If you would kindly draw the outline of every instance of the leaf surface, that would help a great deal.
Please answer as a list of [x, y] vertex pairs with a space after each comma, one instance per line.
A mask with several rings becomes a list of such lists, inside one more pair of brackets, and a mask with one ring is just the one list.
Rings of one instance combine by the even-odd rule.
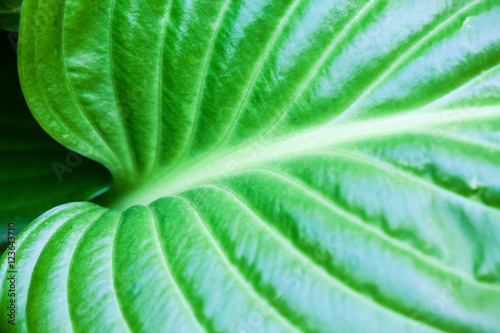
[[[42, 126], [64, 145], [107, 166], [114, 178], [113, 188], [96, 205], [86, 203], [66, 204], [42, 216], [23, 234], [18, 254], [24, 295], [20, 297], [20, 331], [256, 332], [497, 332], [500, 324], [500, 4], [495, 0], [414, 2], [409, 0], [335, 1], [186, 1], [103, 1], [93, 4], [77, 0], [63, 2], [27, 0], [23, 5], [20, 46], [21, 81], [31, 109]], [[8, 274], [4, 256], [1, 274]]]

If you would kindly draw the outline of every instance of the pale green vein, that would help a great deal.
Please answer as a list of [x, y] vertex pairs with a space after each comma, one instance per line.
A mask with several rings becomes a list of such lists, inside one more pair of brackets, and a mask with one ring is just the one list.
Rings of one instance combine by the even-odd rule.
[[[70, 223], [70, 222], [79, 218], [83, 215], [89, 214], [100, 209], [101, 208], [97, 207], [92, 209], [82, 211], [70, 217], [64, 222], [56, 229], [45, 243], [40, 251], [38, 256], [35, 260], [35, 263], [31, 272], [27, 286], [28, 286], [28, 291], [26, 299], [26, 303], [25, 307], [22, 311], [26, 311], [27, 306], [30, 301], [30, 294], [32, 294], [32, 288], [31, 290], [32, 282], [32, 278], [39, 264], [39, 260], [42, 256], [48, 245], [51, 241], [66, 224]], [[26, 331], [29, 331], [27, 323], [27, 317], [25, 322], [22, 324], [26, 325]], [[69, 314], [69, 305], [68, 307], [68, 316]], [[70, 317], [70, 321], [72, 325], [72, 323]], [[67, 296], [66, 299], [67, 302]]]
[[122, 223], [123, 219], [123, 213], [119, 218], [114, 235], [113, 236], [111, 256], [111, 279], [113, 290], [114, 290], [116, 303], [118, 307], [118, 311], [121, 315], [123, 321], [128, 331], [130, 331], [131, 326], [126, 317], [123, 305], [118, 294], [115, 279], [115, 256], [117, 244], [116, 239]]
[[[454, 141], [459, 143], [471, 145], [479, 147], [486, 150], [490, 151], [494, 150], [500, 154], [500, 147], [493, 144], [485, 141], [468, 138], [462, 137], [458, 135], [447, 132], [441, 131], [436, 133], [428, 132], [428, 130], [423, 130], [425, 131], [420, 131], [416, 132], [420, 135], [435, 136], [437, 137], [434, 139], [446, 139], [450, 141]], [[498, 120], [500, 120], [500, 116], [499, 118]]]
[[252, 141], [256, 141], [267, 133], [271, 132], [285, 116], [289, 110], [303, 93], [312, 81], [314, 79], [329, 57], [343, 38], [347, 35], [355, 24], [368, 13], [377, 0], [372, 0], [364, 6], [350, 21], [333, 41], [315, 64], [313, 68], [307, 76], [306, 80], [302, 82], [293, 97], [283, 110], [280, 113], [276, 120], [266, 129], [254, 139]]
[[163, 117], [162, 119], [163, 111], [163, 94], [162, 90], [163, 86], [163, 62], [166, 32], [169, 20], [169, 17], [172, 6], [173, 0], [170, 0], [167, 5], [166, 12], [162, 23], [162, 27], [160, 39], [160, 51], [158, 63], [158, 104], [158, 111], [157, 120], [158, 124], [157, 131], [157, 142], [155, 152], [155, 160], [150, 172], [155, 172], [156, 168], [157, 168], [160, 161], [161, 148], [163, 135], [162, 131], [163, 127]]
[[359, 292], [351, 286], [326, 270], [323, 266], [319, 265], [305, 252], [299, 247], [289, 240], [280, 232], [271, 227], [272, 223], [266, 223], [264, 219], [251, 209], [250, 205], [232, 191], [215, 185], [210, 184], [205, 187], [214, 187], [227, 193], [231, 196], [244, 207], [244, 209], [257, 219], [260, 224], [264, 226], [266, 230], [270, 233], [286, 248], [302, 261], [309, 267], [314, 270], [317, 274], [334, 285], [342, 289], [345, 293], [353, 296], [369, 306], [372, 306], [378, 309], [386, 312], [390, 315], [395, 315], [404, 318], [405, 320], [414, 321], [407, 316], [409, 314], [402, 313], [397, 309], [386, 304], [381, 303], [379, 300], [374, 300]]
[[[34, 39], [33, 54], [33, 60], [35, 64], [34, 68], [35, 70], [36, 82], [45, 101], [51, 112], [60, 123], [67, 128], [70, 129], [70, 126], [63, 120], [50, 102], [48, 97], [42, 84], [40, 80], [40, 75], [38, 63], [38, 39], [35, 32], [29, 37]], [[51, 128], [47, 124], [42, 117], [35, 113], [33, 115], [35, 116], [37, 121], [41, 124], [43, 128]], [[84, 143], [89, 144], [86, 140], [86, 138], [81, 137], [80, 133], [72, 132]], [[26, 101], [31, 101], [29, 94], [25, 94]], [[28, 103], [32, 108], [34, 103], [30, 102]], [[20, 62], [20, 69], [22, 66], [22, 62]], [[98, 156], [104, 156], [99, 153]], [[20, 70], [21, 74], [24, 71]], [[38, 0], [38, 5], [40, 2]], [[106, 160], [106, 158], [103, 159]]]
[[436, 105], [444, 101], [455, 93], [463, 89], [466, 89], [471, 86], [492, 75], [496, 74], [497, 71], [500, 72], [500, 63], [495, 65], [489, 69], [480, 73], [469, 80], [468, 80], [452, 90], [448, 92], [444, 95], [427, 104], [426, 107], [431, 107]]
[[410, 246], [396, 238], [390, 236], [379, 229], [367, 223], [358, 217], [332, 201], [326, 198], [323, 193], [307, 185], [297, 178], [269, 168], [251, 168], [244, 171], [250, 171], [254, 170], [275, 175], [279, 178], [291, 183], [300, 188], [313, 197], [317, 199], [326, 206], [344, 217], [349, 221], [367, 232], [388, 243], [395, 248], [412, 256], [432, 267], [447, 274], [456, 276], [465, 281], [480, 288], [490, 289], [495, 292], [499, 292], [500, 288], [494, 285], [481, 282], [474, 279], [470, 276], [466, 275], [461, 272], [454, 269], [437, 260]]
[[[234, 153], [215, 155], [205, 163], [199, 163], [183, 170], [179, 177], [160, 176], [145, 183], [134, 191], [106, 202], [111, 207], [121, 209], [127, 208], [135, 204], [148, 204], [161, 197], [179, 193], [209, 180], [224, 176], [242, 169], [259, 164], [295, 155], [301, 155], [309, 151], [340, 145], [350, 142], [355, 142], [402, 133], [427, 126], [442, 125], [454, 123], [453, 119], [445, 118], [442, 113], [434, 112], [428, 112], [420, 109], [410, 113], [393, 115], [378, 119], [373, 119], [365, 121], [350, 121], [340, 126], [333, 126], [329, 123], [272, 143], [241, 148]], [[468, 120], [485, 119], [498, 116], [497, 109], [490, 107], [464, 109], [468, 114]]]
[[[71, 84], [68, 76], [65, 58], [64, 45], [63, 47], [65, 33], [64, 24], [66, 15], [66, 5], [67, 1], [64, 0], [63, 3], [61, 23], [60, 27], [61, 35], [61, 40], [60, 44], [61, 56], [62, 70], [64, 74], [65, 81], [68, 88], [73, 99], [78, 107], [79, 111], [86, 120], [93, 130], [98, 136], [107, 149], [116, 160], [118, 162], [120, 159], [116, 153], [112, 150], [109, 143], [106, 139], [102, 132], [97, 126], [92, 119], [92, 117], [89, 117], [85, 110], [76, 96], [72, 84]], [[119, 162], [115, 165], [119, 166]]]
[[460, 14], [464, 13], [479, 3], [484, 0], [476, 0], [462, 8], [448, 18], [425, 35], [408, 50], [404, 53], [389, 66], [388, 69], [363, 91], [355, 101], [350, 104], [348, 108], [341, 112], [336, 118], [340, 119], [346, 117], [365, 99], [377, 88], [383, 83], [385, 79], [391, 75], [399, 66], [431, 38], [449, 24], [453, 22]]
[[163, 259], [163, 263], [168, 277], [171, 281], [174, 288], [176, 292], [179, 296], [179, 299], [184, 306], [188, 316], [189, 316], [194, 324], [200, 332], [206, 331], [206, 328], [203, 327], [202, 322], [196, 315], [196, 312], [182, 291], [179, 284], [174, 277], [172, 272], [168, 261], [168, 257], [163, 243], [158, 230], [158, 224], [156, 216], [154, 211], [152, 207], [147, 207], [151, 215], [154, 226], [155, 235], [154, 236], [155, 241]]
[[268, 58], [271, 51], [282, 31], [288, 22], [291, 16], [294, 12], [301, 0], [295, 0], [290, 7], [284, 16], [280, 21], [274, 33], [257, 63], [254, 70], [252, 74], [246, 90], [233, 116], [233, 121], [231, 121], [229, 129], [221, 137], [220, 143], [212, 150], [215, 150], [224, 143], [226, 139], [230, 136], [236, 123], [243, 108], [247, 103], [254, 86], [257, 78], [265, 62]]
[[122, 109], [118, 98], [116, 84], [114, 79], [113, 58], [113, 50], [112, 43], [113, 39], [112, 35], [113, 31], [113, 23], [115, 8], [116, 0], [111, 0], [110, 7], [109, 29], [108, 36], [108, 42], [109, 64], [112, 87], [113, 93], [117, 108], [118, 113], [121, 123], [123, 131], [127, 144], [129, 156], [132, 168], [132, 175], [136, 180], [137, 176], [137, 162], [134, 149], [133, 149], [130, 137]]
[[[349, 222], [350, 221], [364, 229], [371, 230], [373, 227], [367, 225], [356, 216], [338, 206], [331, 201], [323, 198], [323, 194], [309, 187], [296, 178], [270, 169], [263, 168], [261, 169], [252, 169], [252, 170], [265, 172], [273, 174], [286, 181], [293, 184], [321, 202], [326, 206], [343, 216], [345, 216]], [[452, 271], [447, 267], [443, 269], [439, 266], [441, 263], [434, 264], [430, 262], [423, 256], [421, 254], [402, 244], [400, 245], [396, 243], [396, 247], [400, 247], [404, 250], [421, 258], [425, 262], [427, 262], [440, 270], [449, 271], [451, 274], [456, 275], [462, 278], [466, 281], [474, 285], [484, 288], [490, 289], [497, 294], [498, 290], [490, 285], [483, 284], [457, 273]], [[429, 326], [440, 330], [446, 332], [443, 328], [435, 325], [432, 321], [426, 322], [416, 318], [409, 318], [405, 315], [415, 314], [415, 309], [408, 309], [408, 313], [400, 312], [396, 309], [389, 308], [378, 302], [372, 303], [378, 305], [385, 309], [394, 311], [395, 314], [402, 315], [405, 319], [409, 319], [416, 322], [420, 322]], [[373, 233], [381, 236], [389, 241], [389, 243], [394, 244], [394, 243], [390, 238], [374, 228]], [[353, 289], [352, 291], [354, 295], [357, 295], [362, 297], [366, 297], [364, 294], [359, 294]], [[349, 290], [351, 287], [346, 285], [345, 287]]]
[[194, 138], [197, 123], [199, 118], [199, 114], [201, 111], [202, 95], [205, 89], [210, 64], [215, 46], [215, 42], [220, 30], [225, 13], [226, 14], [227, 10], [230, 0], [225, 0], [225, 2], [217, 20], [215, 26], [214, 33], [210, 42], [210, 46], [206, 57], [203, 70], [200, 81], [200, 85], [198, 93], [196, 97], [197, 99], [195, 108], [193, 112], [194, 116], [192, 125], [190, 131], [189, 137], [183, 150], [179, 155], [177, 159], [177, 163], [181, 161], [191, 148]]
[[[25, 251], [23, 248], [26, 243], [29, 246], [33, 237], [34, 237], [33, 232], [40, 227], [50, 224], [55, 224], [62, 214], [64, 214], [64, 208], [61, 206], [53, 209], [45, 213], [26, 227], [15, 241], [18, 244], [17, 251], [18, 256], [20, 256], [20, 250]], [[26, 311], [27, 300], [28, 298], [27, 293], [21, 293], [16, 300], [17, 307], [23, 312], [16, 318], [19, 326], [27, 332]], [[30, 285], [34, 268], [43, 249], [46, 245], [45, 242], [36, 257], [37, 250], [31, 251], [30, 256], [35, 257], [29, 259], [35, 259], [31, 271], [27, 270], [27, 275], [29, 275], [29, 280], [26, 286], [28, 290]], [[7, 256], [7, 251], [2, 255], [1, 267], [2, 281], [8, 269]], [[57, 228], [54, 233], [64, 224], [71, 219], [85, 213], [87, 211], [80, 211], [71, 216]], [[75, 208], [80, 208], [81, 204], [77, 207], [76, 203], [71, 205]], [[22, 256], [18, 259], [21, 264], [23, 260]], [[7, 295], [6, 293], [2, 295]]]
[[[70, 321], [73, 330], [74, 332], [74, 325], [73, 320], [71, 317], [70, 305], [69, 301], [68, 292], [69, 280], [70, 276], [71, 268], [74, 262], [73, 262], [75, 254], [84, 237], [95, 223], [101, 219], [109, 210], [105, 209], [103, 213], [96, 217], [95, 220], [89, 223], [75, 245], [73, 252], [72, 250], [70, 261], [68, 266], [66, 282], [66, 287], [64, 291], [68, 308], [69, 321]], [[95, 209], [97, 210], [101, 207], [97, 208]], [[48, 244], [49, 242], [45, 243]], [[55, 232], [54, 235], [56, 234]]]
[[238, 267], [231, 262], [228, 255], [226, 253], [219, 243], [217, 239], [213, 234], [211, 230], [200, 215], [195, 205], [187, 198], [176, 196], [172, 197], [180, 199], [186, 203], [191, 209], [195, 215], [203, 231], [214, 247], [220, 258], [224, 261], [225, 265], [235, 278], [249, 293], [254, 299], [258, 299], [264, 302], [272, 312], [272, 315], [283, 324], [294, 332], [299, 332], [295, 326], [284, 316], [280, 314], [274, 306], [270, 303], [268, 299], [261, 295], [259, 293], [257, 288], [245, 278], [243, 274], [239, 272]]
[[357, 153], [335, 150], [337, 151], [324, 151], [321, 153], [328, 153], [332, 155], [342, 156], [349, 159], [358, 161], [358, 162], [372, 166], [380, 170], [393, 174], [395, 174], [410, 181], [418, 183], [430, 189], [441, 193], [446, 196], [461, 202], [467, 205], [472, 205], [477, 207], [477, 208], [489, 211], [493, 214], [498, 215], [500, 220], [500, 210], [496, 208], [479, 201], [472, 200], [448, 189], [416, 176], [405, 170], [398, 168], [393, 165], [371, 157]]

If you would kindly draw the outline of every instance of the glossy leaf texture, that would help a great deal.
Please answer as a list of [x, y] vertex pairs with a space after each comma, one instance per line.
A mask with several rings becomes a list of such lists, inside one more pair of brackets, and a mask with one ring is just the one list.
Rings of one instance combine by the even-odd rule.
[[[496, 0], [390, 1], [299, 1], [240, 0], [212, 1], [103, 1], [91, 4], [80, 0], [54, 1], [26, 0], [23, 5], [20, 46], [20, 64], [23, 89], [35, 117], [50, 134], [65, 145], [108, 166], [114, 178], [114, 188], [97, 204], [78, 203], [61, 206], [41, 216], [23, 234], [18, 244], [19, 298], [18, 331], [88, 332], [198, 332], [497, 332], [500, 326], [500, 3]], [[5, 256], [0, 274], [9, 274]], [[9, 300], [2, 292], [2, 306]]]
[[0, 37], [5, 38], [0, 46], [0, 99], [2, 103], [0, 110], [0, 227], [3, 231], [0, 234], [0, 249], [4, 250], [7, 242], [7, 225], [15, 222], [17, 234], [35, 218], [52, 207], [75, 200], [87, 200], [106, 190], [109, 186], [111, 180], [108, 171], [100, 165], [66, 149], [47, 135], [37, 124], [27, 107], [21, 91], [17, 74], [16, 54], [3, 33]]
[[20, 12], [22, 1], [20, 0], [0, 0], [0, 30], [13, 31], [19, 31]]

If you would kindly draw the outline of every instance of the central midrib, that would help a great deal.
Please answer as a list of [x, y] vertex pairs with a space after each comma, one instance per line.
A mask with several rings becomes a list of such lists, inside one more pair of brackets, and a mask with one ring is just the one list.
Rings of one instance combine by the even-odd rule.
[[[430, 127], [465, 121], [463, 117], [454, 117], [450, 114], [450, 110], [416, 110], [408, 113], [376, 119], [351, 121], [350, 120], [334, 121], [296, 136], [272, 143], [262, 144], [253, 144], [229, 153], [215, 153], [195, 164], [189, 165], [185, 162], [166, 174], [157, 173], [144, 183], [128, 191], [113, 189], [95, 202], [110, 208], [122, 210], [137, 204], [146, 205], [162, 197], [175, 195], [215, 179], [235, 174], [243, 170], [257, 166], [266, 162], [279, 159], [286, 156], [297, 155], [342, 143], [358, 141], [375, 137], [386, 136], [406, 132], [417, 132], [421, 129], [428, 133]], [[496, 115], [498, 111], [489, 107], [452, 110], [462, 115], [467, 114], [467, 119], [485, 118]]]

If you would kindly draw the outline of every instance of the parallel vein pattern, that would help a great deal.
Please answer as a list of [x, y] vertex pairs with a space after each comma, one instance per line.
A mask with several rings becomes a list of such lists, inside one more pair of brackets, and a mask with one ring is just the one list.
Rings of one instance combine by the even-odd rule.
[[[34, 91], [28, 97], [37, 118], [44, 127], [67, 146], [108, 166], [114, 175], [116, 188], [126, 187], [143, 180], [175, 176], [194, 162], [215, 154], [225, 154], [251, 142], [269, 142], [311, 129], [337, 118], [337, 122], [399, 114], [431, 103], [474, 78], [483, 77], [484, 84], [492, 85], [482, 73], [498, 66], [500, 43], [498, 34], [500, 9], [495, 0], [415, 2], [409, 0], [333, 1], [324, 0], [275, 2], [263, 1], [218, 1], [206, 4], [184, 0], [148, 3], [138, 0], [124, 2], [120, 0], [103, 2], [97, 8], [88, 8], [84, 3], [69, 1], [53, 6], [50, 2], [40, 2], [26, 1], [26, 12], [37, 13], [41, 20], [51, 20], [47, 26], [27, 24], [21, 46], [21, 70], [25, 90]], [[491, 92], [484, 89], [475, 92], [475, 100], [491, 100]], [[84, 20], [90, 20], [95, 27], [83, 35], [79, 32]], [[459, 94], [464, 97], [473, 91], [466, 89]], [[31, 63], [31, 55], [39, 60]]]
[[[23, 89], [36, 118], [49, 133], [69, 147], [106, 165], [113, 175], [113, 189], [96, 204], [76, 203], [58, 207], [39, 218], [19, 237], [19, 331], [104, 332], [444, 332], [497, 333], [500, 326], [500, 3], [496, 0], [310, 0], [213, 0], [109, 0], [91, 4], [80, 0], [50, 1], [24, 0], [20, 56]], [[6, 256], [0, 263], [1, 307], [7, 305], [8, 270]], [[0, 329], [10, 332], [12, 328], [1, 322]], [[35, 17], [39, 24], [31, 26], [28, 17]]]
[[[262, 163], [259, 167], [245, 169], [196, 187], [180, 195], [158, 199], [148, 207], [134, 206], [122, 213], [101, 208], [93, 204], [69, 204], [41, 217], [41, 221], [54, 219], [58, 221], [48, 240], [30, 234], [46, 231], [40, 221], [27, 230], [21, 240], [21, 267], [39, 278], [31, 279], [27, 301], [26, 331], [36, 331], [40, 327], [81, 331], [119, 331], [148, 332], [154, 330], [229, 332], [241, 330], [260, 332], [333, 332], [342, 331], [363, 332], [373, 328], [378, 332], [494, 332], [498, 326], [500, 290], [499, 251], [499, 210], [451, 193], [398, 166], [367, 169], [362, 178], [355, 171], [369, 161], [384, 159], [389, 163], [390, 147], [381, 155], [375, 156], [366, 143], [358, 143], [364, 157], [337, 150], [325, 150], [307, 153], [307, 164], [300, 154]], [[51, 314], [60, 314], [62, 309], [29, 306], [41, 302], [39, 288], [48, 288], [40, 274], [49, 273], [51, 283], [56, 283], [59, 274], [64, 278], [69, 273], [66, 293], [64, 284], [50, 287], [59, 308], [68, 304], [71, 321], [58, 320], [58, 327], [50, 323]], [[23, 256], [23, 249], [32, 249], [32, 242], [47, 244], [32, 268], [28, 268], [32, 256]], [[61, 245], [69, 252], [68, 237], [75, 238], [73, 258], [60, 267]], [[69, 220], [66, 215], [74, 211], [79, 214]], [[378, 198], [365, 195], [376, 189]], [[439, 304], [439, 312], [430, 304]]]

